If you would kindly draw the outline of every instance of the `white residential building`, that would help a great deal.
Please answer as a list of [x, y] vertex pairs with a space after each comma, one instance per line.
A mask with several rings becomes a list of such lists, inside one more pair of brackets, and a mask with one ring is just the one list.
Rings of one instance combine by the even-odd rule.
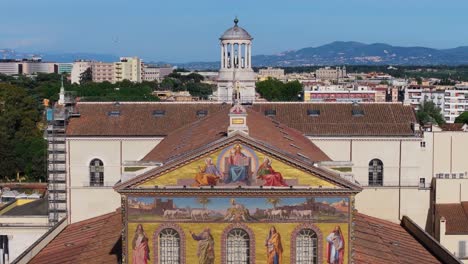
[[451, 89], [446, 89], [444, 94], [445, 96], [445, 100], [444, 104], [443, 111], [444, 116], [447, 123], [454, 123], [455, 119], [461, 114], [466, 111], [468, 111], [468, 86], [457, 86]]
[[76, 60], [73, 64], [73, 67], [71, 73], [71, 83], [75, 83], [79, 84], [80, 82], [80, 80], [81, 74], [89, 68], [91, 67], [92, 63], [91, 61], [81, 60], [77, 61]]

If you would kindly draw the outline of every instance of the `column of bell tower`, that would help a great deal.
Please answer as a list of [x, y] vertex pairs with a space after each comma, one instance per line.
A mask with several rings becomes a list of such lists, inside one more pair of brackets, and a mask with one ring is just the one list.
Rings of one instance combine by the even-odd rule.
[[236, 17], [234, 21], [234, 26], [225, 31], [223, 35], [220, 38], [221, 51], [220, 68], [218, 79], [217, 100], [221, 102], [232, 103], [236, 102], [243, 103], [253, 103], [255, 99], [255, 85], [256, 75], [251, 67], [251, 44], [253, 39], [246, 30], [238, 26], [239, 21]]

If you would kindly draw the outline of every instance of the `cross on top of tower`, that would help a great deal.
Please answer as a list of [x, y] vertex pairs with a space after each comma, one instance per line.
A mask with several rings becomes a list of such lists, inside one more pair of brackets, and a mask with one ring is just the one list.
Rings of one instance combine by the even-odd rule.
[[235, 25], [236, 27], [239, 21], [237, 17], [237, 15], [234, 20]]

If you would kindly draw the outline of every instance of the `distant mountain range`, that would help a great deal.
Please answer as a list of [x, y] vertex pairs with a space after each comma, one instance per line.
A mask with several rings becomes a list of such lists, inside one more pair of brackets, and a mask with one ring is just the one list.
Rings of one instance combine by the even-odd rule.
[[[367, 44], [356, 42], [349, 42], [337, 41], [329, 44], [316, 47], [310, 47], [292, 51], [288, 51], [272, 55], [256, 55], [252, 57], [253, 65], [257, 67], [272, 66], [278, 66], [282, 67], [293, 66], [338, 65], [438, 65], [455, 65], [468, 64], [468, 46], [460, 47], [449, 49], [437, 49], [422, 47], [403, 47], [390, 45], [381, 43]], [[194, 62], [190, 63], [179, 64], [178, 66], [189, 68], [219, 68], [219, 62]]]
[[[310, 47], [292, 51], [288, 51], [272, 55], [257, 55], [252, 57], [253, 65], [257, 67], [272, 66], [278, 66], [282, 67], [291, 66], [337, 65], [448, 65], [455, 65], [468, 64], [468, 46], [446, 49], [437, 49], [422, 47], [406, 47], [394, 46], [382, 43], [366, 44], [358, 42], [351, 42], [338, 41], [328, 44], [316, 47]], [[75, 53], [53, 54], [46, 53], [41, 55], [45, 61], [69, 62], [79, 59], [92, 59], [100, 61], [118, 61], [118, 56], [107, 54]], [[205, 62], [171, 63], [170, 64], [190, 69], [219, 69], [219, 62]], [[14, 54], [18, 57], [23, 54]], [[160, 62], [157, 64], [163, 64], [166, 62]]]

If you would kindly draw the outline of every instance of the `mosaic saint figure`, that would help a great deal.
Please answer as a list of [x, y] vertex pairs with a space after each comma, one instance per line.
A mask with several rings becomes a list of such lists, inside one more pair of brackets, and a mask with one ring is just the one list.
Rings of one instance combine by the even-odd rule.
[[257, 171], [257, 177], [258, 179], [262, 179], [264, 182], [263, 186], [288, 186], [286, 182], [284, 180], [281, 173], [280, 172], [276, 172], [271, 166], [272, 162], [268, 157], [265, 157], [263, 162], [259, 167]]
[[213, 163], [211, 158], [207, 158], [206, 160], [205, 158], [205, 165], [202, 167], [198, 167], [199, 171], [195, 176], [195, 182], [192, 186], [198, 187], [201, 186], [207, 186], [216, 185], [218, 181], [222, 178], [222, 175], [218, 169]]
[[270, 229], [269, 234], [265, 242], [265, 246], [267, 247], [267, 263], [270, 264], [282, 264], [282, 257], [283, 249], [281, 241], [281, 237], [274, 226], [273, 225]]
[[145, 233], [141, 224], [139, 224], [136, 229], [132, 244], [133, 254], [133, 262], [131, 263], [138, 264], [147, 264], [149, 259], [150, 259], [149, 254], [148, 238], [147, 237]]
[[251, 217], [248, 209], [243, 205], [236, 202], [234, 198], [232, 198], [230, 202], [231, 203], [231, 207], [227, 209], [227, 211], [224, 220], [227, 221], [239, 221], [244, 220], [242, 221], [247, 221], [251, 220]]
[[242, 147], [238, 144], [230, 151], [230, 155], [228, 161], [229, 169], [227, 178], [225, 179], [225, 183], [240, 182], [247, 182], [248, 178], [248, 171], [249, 159], [246, 155], [242, 153]]
[[214, 264], [215, 257], [214, 250], [214, 240], [213, 236], [212, 236], [209, 228], [205, 228], [201, 233], [197, 235], [195, 234], [191, 231], [189, 231], [191, 235], [194, 240], [198, 241], [197, 258], [198, 256], [199, 264]]
[[343, 264], [344, 262], [344, 247], [345, 243], [344, 238], [342, 234], [341, 228], [337, 225], [332, 232], [328, 235], [326, 239], [327, 241], [327, 263], [332, 264]]

